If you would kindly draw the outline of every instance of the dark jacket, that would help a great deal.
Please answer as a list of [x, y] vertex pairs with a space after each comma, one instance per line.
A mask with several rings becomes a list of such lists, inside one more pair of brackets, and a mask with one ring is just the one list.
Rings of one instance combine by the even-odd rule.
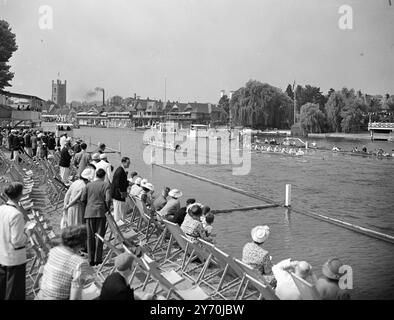
[[81, 198], [81, 202], [85, 203], [86, 206], [84, 218], [105, 218], [105, 214], [109, 209], [111, 199], [110, 194], [110, 187], [108, 183], [104, 181], [100, 180], [93, 181], [95, 182], [88, 183], [82, 194]]
[[30, 148], [32, 147], [31, 142], [31, 135], [27, 133], [26, 135], [25, 133], [24, 140], [25, 146], [26, 148]]
[[107, 277], [104, 282], [101, 291], [100, 295], [99, 300], [134, 300], [134, 291], [127, 284], [123, 276], [117, 272], [114, 272]]
[[70, 166], [72, 156], [70, 155], [69, 151], [65, 146], [61, 151], [60, 159], [59, 164], [59, 166], [66, 168], [69, 168]]
[[177, 223], [178, 225], [182, 225], [183, 222], [185, 218], [186, 214], [186, 207], [182, 207], [176, 212], [172, 221], [173, 223]]
[[49, 137], [48, 142], [48, 150], [55, 150], [56, 145], [56, 141], [55, 137], [51, 137], [53, 136]]
[[125, 201], [125, 198], [120, 194], [123, 192], [127, 192], [127, 189], [129, 185], [129, 183], [127, 179], [127, 174], [122, 166], [119, 166], [116, 170], [113, 176], [111, 187], [111, 195], [113, 199], [120, 201]]

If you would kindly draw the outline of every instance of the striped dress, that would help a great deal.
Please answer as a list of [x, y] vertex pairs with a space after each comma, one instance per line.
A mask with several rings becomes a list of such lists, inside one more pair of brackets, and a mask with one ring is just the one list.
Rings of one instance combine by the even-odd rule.
[[40, 291], [37, 298], [40, 300], [69, 300], [71, 288], [73, 286], [78, 287], [82, 287], [89, 282], [89, 281], [93, 276], [94, 270], [91, 268], [86, 259], [76, 254], [66, 247], [60, 245], [50, 250], [48, 260], [44, 267], [43, 275], [40, 287]]

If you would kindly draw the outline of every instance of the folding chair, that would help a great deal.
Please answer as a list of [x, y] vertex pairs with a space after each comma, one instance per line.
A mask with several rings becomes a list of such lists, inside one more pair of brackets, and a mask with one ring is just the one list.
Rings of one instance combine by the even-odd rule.
[[257, 271], [248, 265], [239, 260], [234, 258], [235, 263], [240, 266], [244, 273], [244, 280], [246, 280], [246, 284], [243, 292], [241, 296], [241, 300], [244, 296], [246, 291], [249, 284], [258, 290], [259, 294], [259, 300], [263, 299], [268, 300], [278, 300], [278, 298], [275, 294], [274, 290], [271, 287]]
[[206, 300], [210, 298], [209, 296], [200, 286], [187, 283], [186, 284], [187, 280], [179, 281], [175, 284], [170, 281], [168, 276], [159, 270], [158, 265], [155, 261], [150, 262], [145, 262], [147, 270], [149, 270], [151, 277], [155, 279], [163, 290], [167, 292], [166, 298], [169, 299], [173, 293], [178, 297], [183, 300]]
[[321, 300], [321, 297], [314, 284], [312, 284], [296, 275], [295, 273], [291, 272], [290, 273], [291, 277], [292, 276], [293, 280], [297, 287], [301, 295], [303, 301], [304, 300]]
[[227, 300], [227, 295], [224, 293], [236, 286], [241, 286], [241, 280], [243, 277], [243, 273], [242, 269], [238, 266], [236, 264], [232, 257], [219, 249], [214, 245], [202, 239], [198, 239], [199, 243], [213, 256], [216, 262], [220, 267], [223, 270], [218, 283], [216, 287], [211, 286], [214, 291], [213, 296], [217, 295], [226, 300]]
[[[96, 233], [95, 235], [97, 239], [98, 239], [105, 244], [108, 249], [109, 249], [103, 260], [103, 261], [99, 266], [96, 272], [97, 276], [98, 276], [104, 281], [106, 277], [110, 274], [115, 270], [114, 266], [108, 267], [110, 268], [105, 268], [106, 264], [113, 258], [113, 255], [117, 256], [123, 252], [123, 248], [121, 242], [116, 245], [115, 245], [110, 242], [106, 240], [98, 234]], [[109, 269], [109, 273], [105, 276], [105, 274]]]

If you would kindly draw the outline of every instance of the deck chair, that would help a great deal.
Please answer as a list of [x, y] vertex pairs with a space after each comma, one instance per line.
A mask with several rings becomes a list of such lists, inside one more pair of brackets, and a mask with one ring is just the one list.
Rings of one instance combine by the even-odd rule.
[[[163, 222], [166, 226], [166, 230], [170, 233], [170, 238], [164, 258], [160, 265], [164, 265], [168, 263], [177, 266], [178, 270], [183, 270], [186, 260], [187, 256], [193, 251], [188, 245], [186, 240], [181, 236], [185, 236], [179, 225], [164, 219]], [[179, 258], [180, 254], [182, 261], [180, 265], [177, 260], [174, 259]], [[179, 247], [172, 251], [174, 246], [174, 242]]]
[[[246, 279], [250, 285], [257, 289], [259, 293], [259, 300], [265, 299], [266, 300], [278, 300], [278, 298], [275, 294], [274, 290], [272, 288], [257, 271], [248, 265], [238, 259], [234, 258], [234, 260], [242, 269], [244, 273], [244, 280]], [[247, 288], [247, 284], [242, 295], [241, 296], [241, 300], [244, 295]]]
[[41, 236], [39, 231], [34, 227], [30, 236], [31, 249], [33, 250], [34, 256], [29, 265], [27, 269], [26, 276], [30, 279], [32, 283], [31, 287], [27, 288], [27, 293], [36, 296], [39, 289], [39, 282], [42, 276], [44, 266], [48, 258], [49, 248], [45, 245], [45, 241]]
[[239, 287], [241, 284], [241, 280], [243, 277], [243, 271], [234, 261], [231, 256], [217, 248], [215, 245], [202, 239], [198, 239], [199, 243], [204, 247], [204, 249], [211, 253], [219, 267], [223, 270], [218, 283], [216, 287], [211, 285], [211, 287], [214, 291], [213, 296], [219, 295], [222, 299], [227, 300], [228, 295], [224, 294], [229, 290], [237, 286]]
[[304, 300], [321, 300], [321, 297], [314, 284], [312, 284], [296, 275], [295, 273], [291, 272], [290, 273], [291, 277], [292, 276], [293, 280], [297, 287], [301, 295], [303, 301]]
[[[138, 225], [136, 229], [144, 235], [144, 239], [147, 244], [151, 244], [155, 242], [160, 242], [162, 238], [164, 229], [165, 229], [159, 222], [155, 220], [154, 216], [150, 215], [146, 206], [139, 198], [134, 198], [135, 208], [136, 213], [139, 217]], [[150, 241], [151, 237], [156, 233], [156, 240]], [[145, 227], [142, 227], [144, 223]]]
[[122, 253], [123, 252], [123, 248], [121, 244], [119, 242], [116, 246], [110, 242], [106, 240], [98, 234], [96, 233], [95, 235], [97, 239], [104, 243], [108, 250], [108, 251], [104, 258], [102, 263], [99, 266], [96, 272], [97, 276], [101, 278], [104, 281], [106, 277], [107, 276], [112, 273], [115, 269], [115, 267], [113, 266], [106, 268], [107, 263], [112, 259], [114, 255], [116, 256]]
[[111, 213], [107, 212], [105, 213], [107, 219], [108, 225], [112, 234], [117, 242], [122, 244], [124, 243], [129, 247], [133, 247], [137, 246], [136, 240], [138, 240], [138, 234], [131, 228], [121, 230], [121, 229], [115, 221]]
[[[191, 247], [191, 252], [188, 259], [186, 261], [181, 273], [190, 278], [194, 283], [199, 284], [202, 282], [208, 286], [211, 287], [208, 281], [209, 280], [220, 273], [222, 270], [217, 270], [208, 275], [206, 275], [208, 269], [210, 265], [218, 266], [216, 262], [213, 257], [212, 253], [206, 250], [201, 246], [199, 242], [192, 241], [191, 239], [186, 236], [182, 235], [182, 238], [186, 241], [187, 245], [185, 251], [187, 252]], [[190, 264], [196, 257], [202, 262], [187, 270], [187, 268]], [[192, 276], [192, 272], [194, 273], [198, 268], [202, 268], [201, 269], [196, 278]]]
[[173, 293], [178, 297], [183, 300], [206, 300], [210, 298], [208, 294], [198, 285], [192, 285], [188, 287], [185, 287], [185, 282], [186, 280], [178, 282], [177, 284], [173, 284], [160, 270], [157, 263], [154, 261], [149, 262], [145, 262], [147, 270], [149, 270], [151, 277], [155, 279], [163, 290], [167, 292], [166, 298], [169, 299]]

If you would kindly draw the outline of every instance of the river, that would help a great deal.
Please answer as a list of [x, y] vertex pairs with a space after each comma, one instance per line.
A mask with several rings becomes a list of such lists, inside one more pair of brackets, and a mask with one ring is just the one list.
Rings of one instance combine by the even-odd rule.
[[[388, 234], [394, 236], [394, 198], [393, 193], [394, 171], [394, 159], [382, 159], [358, 157], [319, 151], [309, 151], [306, 156], [300, 158], [251, 153], [252, 166], [249, 175], [233, 176], [231, 165], [171, 165], [175, 168], [261, 195], [279, 202], [284, 202], [285, 184], [290, 183], [292, 187], [292, 207], [298, 210], [318, 213]], [[271, 235], [265, 246], [276, 262], [289, 257], [310, 262], [317, 276], [321, 276], [321, 266], [328, 258], [337, 256], [353, 268], [353, 284], [352, 297], [362, 299], [394, 299], [394, 274], [392, 273], [394, 260], [394, 245], [378, 240], [296, 213], [287, 213], [285, 208], [280, 208], [216, 214], [214, 223], [217, 245], [225, 251], [237, 257], [241, 256], [243, 245], [250, 240], [250, 229], [256, 225], [265, 223], [271, 227]], [[184, 194], [182, 202], [192, 197], [214, 209], [232, 208], [260, 204], [259, 200], [224, 189], [220, 187], [157, 167], [145, 164], [142, 155], [146, 147], [142, 143], [143, 132], [120, 129], [83, 128], [75, 130], [75, 135], [85, 137], [85, 141], [102, 142], [117, 149], [120, 141], [122, 154], [132, 157], [132, 165], [129, 171], [135, 171], [152, 181], [158, 193], [163, 186], [168, 186], [181, 189]], [[394, 148], [394, 143], [377, 141], [371, 142], [356, 140], [352, 141], [341, 139], [314, 139], [320, 146], [331, 146], [335, 144], [348, 151], [354, 146], [362, 147], [365, 143], [368, 149], [382, 148], [389, 152]], [[110, 154], [110, 161], [117, 165], [120, 159], [118, 154]]]

